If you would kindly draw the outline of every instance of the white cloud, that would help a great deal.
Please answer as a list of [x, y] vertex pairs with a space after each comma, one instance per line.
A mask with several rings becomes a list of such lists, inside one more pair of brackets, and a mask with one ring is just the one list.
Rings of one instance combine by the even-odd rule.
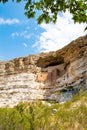
[[13, 33], [12, 32], [12, 37], [18, 37], [19, 35], [19, 33], [17, 32]]
[[1, 24], [6, 24], [10, 25], [13, 24], [17, 24], [21, 22], [19, 20], [15, 18], [11, 19], [8, 19], [0, 18], [0, 24], [3, 25]]
[[24, 47], [27, 47], [27, 44], [25, 43], [23, 43]]
[[60, 16], [58, 16], [58, 19], [56, 24], [47, 24], [43, 23], [41, 26], [41, 28], [45, 29], [46, 30], [42, 33], [41, 34], [38, 40], [32, 47], [36, 47], [37, 48], [39, 52], [45, 52], [54, 51], [59, 49], [63, 47], [73, 40], [79, 37], [80, 36], [85, 35], [87, 32], [86, 30], [84, 33], [84, 29], [86, 25], [84, 24], [77, 24], [79, 23], [74, 24], [74, 23], [71, 18], [72, 18], [72, 15], [70, 13], [66, 12], [67, 13], [64, 13]]
[[28, 30], [25, 30], [21, 32], [15, 32], [10, 35], [14, 38], [17, 37], [22, 37], [26, 39], [30, 39], [31, 35]]

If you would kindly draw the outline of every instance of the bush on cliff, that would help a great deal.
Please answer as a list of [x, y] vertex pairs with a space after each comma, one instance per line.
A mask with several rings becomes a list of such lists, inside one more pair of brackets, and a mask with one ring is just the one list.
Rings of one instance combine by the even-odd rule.
[[44, 103], [40, 102], [28, 103], [25, 104], [21, 103], [13, 108], [5, 107], [7, 108], [0, 108], [0, 130], [74, 130], [87, 130], [87, 92], [85, 92], [79, 95], [76, 95], [72, 100], [65, 103], [57, 104], [59, 103]]

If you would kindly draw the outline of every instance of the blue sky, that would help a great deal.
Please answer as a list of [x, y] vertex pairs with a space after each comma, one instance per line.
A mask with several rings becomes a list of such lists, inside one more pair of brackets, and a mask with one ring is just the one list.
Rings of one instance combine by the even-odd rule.
[[30, 54], [36, 54], [42, 52], [47, 52], [57, 50], [68, 44], [71, 41], [75, 39], [80, 36], [85, 35], [87, 32], [84, 32], [84, 27], [87, 25], [83, 24], [74, 24], [72, 20], [71, 19], [72, 16], [67, 12], [64, 14], [58, 16], [58, 20], [56, 24], [55, 25], [51, 23], [47, 25], [44, 23], [38, 26], [35, 19], [27, 19], [27, 18], [24, 14], [24, 8], [25, 2], [17, 3], [8, 2], [4, 5], [0, 3], [0, 60], [9, 60], [17, 57], [26, 56]]

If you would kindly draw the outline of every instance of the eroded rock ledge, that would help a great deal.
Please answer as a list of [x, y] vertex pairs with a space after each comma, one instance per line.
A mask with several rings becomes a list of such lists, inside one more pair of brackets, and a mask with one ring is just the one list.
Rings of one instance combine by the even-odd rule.
[[25, 57], [18, 58], [5, 62], [0, 62], [0, 106], [5, 106], [10, 105], [8, 106], [13, 106], [17, 104], [22, 101], [23, 102], [28, 102], [34, 100], [49, 100], [58, 102], [65, 101], [69, 99], [75, 94], [81, 91], [83, 91], [87, 89], [87, 34], [86, 36], [78, 38], [77, 40], [73, 41], [62, 49], [55, 52], [46, 53], [42, 53], [38, 55], [32, 55]]

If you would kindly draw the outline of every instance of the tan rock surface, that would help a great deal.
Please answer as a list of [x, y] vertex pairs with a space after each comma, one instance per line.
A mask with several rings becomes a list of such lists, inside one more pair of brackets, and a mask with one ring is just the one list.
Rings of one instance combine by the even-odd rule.
[[62, 49], [55, 52], [46, 53], [42, 53], [38, 55], [29, 55], [31, 56], [17, 58], [6, 62], [0, 62], [0, 107], [7, 106], [7, 105], [12, 107], [22, 101], [23, 102], [28, 102], [34, 100], [48, 100], [60, 102], [61, 101], [65, 101], [69, 99], [75, 94], [78, 92], [83, 91], [87, 89], [87, 34], [86, 36], [78, 38], [78, 39], [72, 42], [68, 45], [66, 46]]

